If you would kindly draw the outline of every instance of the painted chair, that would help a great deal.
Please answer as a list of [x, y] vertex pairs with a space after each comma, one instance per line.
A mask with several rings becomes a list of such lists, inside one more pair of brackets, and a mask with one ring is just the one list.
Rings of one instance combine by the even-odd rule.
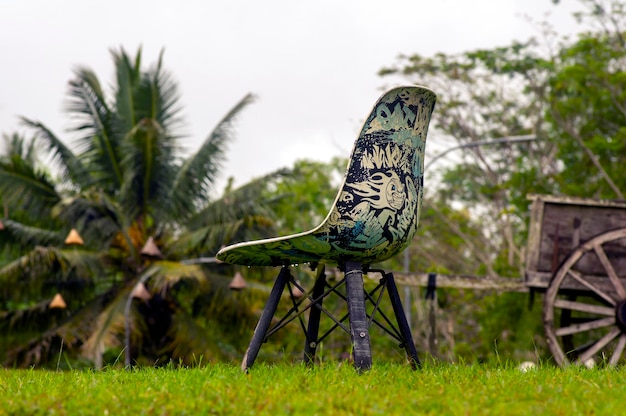
[[[246, 370], [252, 366], [264, 341], [296, 316], [300, 317], [306, 338], [304, 360], [313, 363], [317, 346], [328, 334], [319, 335], [320, 318], [323, 313], [335, 322], [330, 331], [338, 326], [350, 334], [352, 343], [352, 357], [357, 370], [369, 369], [372, 363], [369, 334], [369, 325], [376, 324], [401, 343], [414, 369], [420, 365], [416, 350], [393, 275], [371, 267], [401, 252], [409, 245], [416, 231], [422, 202], [423, 188], [424, 154], [428, 127], [437, 96], [429, 89], [418, 86], [404, 86], [391, 89], [380, 97], [363, 126], [352, 151], [344, 181], [329, 213], [321, 225], [307, 232], [282, 237], [238, 243], [221, 249], [216, 256], [221, 262], [249, 266], [272, 266], [281, 267], [242, 363], [242, 369]], [[294, 306], [283, 319], [279, 320], [270, 328], [285, 287], [292, 294], [296, 290], [306, 294], [297, 301], [291, 296]], [[307, 263], [317, 272], [312, 291], [306, 291], [292, 274], [290, 268]], [[323, 305], [324, 298], [332, 293], [337, 294], [347, 302], [347, 315], [340, 318], [334, 317]], [[382, 312], [378, 306], [386, 288], [396, 318], [397, 328]], [[333, 265], [343, 272], [342, 279], [332, 286], [326, 279], [325, 265]], [[380, 273], [382, 277], [374, 291], [365, 292], [363, 274]], [[310, 315], [306, 326], [301, 315], [308, 310]], [[349, 327], [344, 324], [347, 319]]]

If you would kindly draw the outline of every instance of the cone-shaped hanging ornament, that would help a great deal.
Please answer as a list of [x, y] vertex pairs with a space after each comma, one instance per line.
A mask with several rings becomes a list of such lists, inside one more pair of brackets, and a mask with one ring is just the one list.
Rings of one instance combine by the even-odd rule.
[[148, 257], [157, 258], [162, 258], [163, 256], [158, 247], [154, 241], [153, 237], [149, 237], [149, 238], [146, 242], [141, 251], [141, 254]]
[[[297, 299], [302, 298], [304, 295], [303, 291], [297, 286], [295, 285], [293, 285], [292, 290], [292, 296]], [[296, 282], [299, 284], [300, 286], [300, 282]]]
[[143, 282], [138, 283], [140, 284], [135, 285], [135, 286], [132, 291], [131, 294], [133, 298], [138, 298], [144, 301], [148, 301], [152, 296], [148, 290], [147, 289]]
[[57, 293], [53, 298], [49, 304], [49, 308], [54, 309], [65, 309], [67, 306], [65, 301], [60, 293]]
[[247, 285], [243, 277], [240, 272], [236, 272], [234, 276], [229, 285], [229, 288], [233, 290], [241, 290], [247, 287]]
[[84, 244], [83, 240], [76, 229], [72, 228], [67, 236], [65, 240], [65, 244], [68, 245], [82, 245]]

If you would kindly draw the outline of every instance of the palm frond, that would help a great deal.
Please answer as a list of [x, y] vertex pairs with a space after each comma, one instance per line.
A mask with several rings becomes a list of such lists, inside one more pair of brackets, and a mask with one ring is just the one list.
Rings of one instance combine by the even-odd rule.
[[232, 359], [240, 356], [240, 352], [226, 346], [223, 334], [217, 334], [213, 331], [209, 332], [206, 327], [202, 326], [190, 315], [186, 311], [178, 309], [174, 315], [172, 324], [168, 333], [171, 340], [167, 348], [172, 358], [176, 361], [181, 361], [186, 365], [193, 365], [227, 359]]
[[81, 347], [81, 354], [85, 357], [95, 362], [97, 367], [100, 367], [103, 352], [108, 348], [123, 346], [122, 340], [125, 333], [126, 319], [131, 319], [126, 314], [126, 304], [130, 295], [130, 287], [124, 290], [118, 291], [109, 303], [103, 309], [92, 323], [92, 327], [89, 335], [84, 341]]
[[264, 197], [274, 181], [284, 176], [288, 171], [284, 169], [279, 169], [233, 190], [229, 190], [219, 199], [212, 202], [196, 213], [185, 223], [185, 232], [179, 235], [177, 241], [170, 246], [171, 251], [181, 256], [213, 255], [222, 245], [241, 240], [269, 236], [275, 233], [274, 229], [275, 219], [271, 207], [275, 200]]
[[[170, 333], [172, 339], [171, 344], [175, 347], [173, 355], [179, 357], [187, 362], [191, 359], [199, 360], [200, 356], [197, 348], [201, 345], [198, 341], [179, 336], [181, 329], [178, 319], [180, 315], [189, 321], [193, 317], [193, 327], [183, 326], [184, 330], [201, 340], [205, 338], [218, 345], [204, 344], [204, 351], [209, 351], [208, 357], [223, 357], [223, 359], [239, 360], [245, 349], [249, 340], [250, 331], [258, 320], [258, 314], [265, 302], [270, 290], [268, 286], [249, 281], [246, 289], [242, 291], [232, 291], [228, 285], [230, 279], [215, 282], [210, 291], [205, 291], [194, 299], [192, 316], [176, 313]], [[203, 360], [207, 358], [207, 353], [203, 353]], [[189, 349], [185, 344], [196, 348]]]
[[139, 217], [147, 218], [150, 216], [161, 221], [169, 219], [165, 212], [169, 211], [170, 200], [168, 196], [172, 178], [175, 174], [176, 167], [172, 162], [172, 153], [169, 147], [171, 141], [155, 120], [145, 118], [129, 132], [125, 141], [125, 155], [123, 162], [125, 173], [124, 182], [120, 190], [120, 201], [127, 215], [134, 218]]
[[112, 50], [110, 51], [114, 61], [116, 73], [115, 110], [118, 116], [118, 128], [120, 132], [128, 132], [136, 125], [139, 120], [136, 114], [135, 89], [139, 82], [141, 75], [140, 69], [141, 59], [141, 47], [137, 53], [134, 63], [122, 47], [119, 51]]
[[113, 194], [122, 181], [123, 175], [120, 165], [121, 153], [120, 142], [122, 134], [118, 129], [118, 119], [116, 114], [109, 106], [97, 76], [92, 70], [85, 68], [78, 68], [75, 72], [75, 78], [69, 82], [70, 87], [68, 97], [67, 111], [73, 118], [75, 123], [74, 130], [80, 133], [76, 143], [78, 152], [84, 164], [89, 166], [90, 175], [85, 178], [78, 178], [73, 174], [73, 179], [85, 186], [97, 186]]
[[182, 280], [190, 280], [195, 282], [201, 287], [205, 286], [208, 282], [207, 277], [200, 265], [194, 264], [184, 264], [179, 262], [167, 261], [157, 261], [144, 273], [150, 276], [150, 286], [153, 292], [160, 292], [164, 293]]
[[44, 286], [51, 283], [61, 283], [68, 280], [79, 280], [84, 284], [91, 283], [94, 277], [102, 275], [100, 254], [88, 251], [76, 249], [63, 250], [56, 247], [46, 247], [38, 246], [26, 254], [12, 261], [0, 268], [0, 294], [3, 298], [17, 301], [23, 299], [32, 299], [33, 294], [41, 294]]
[[205, 201], [217, 177], [218, 172], [223, 168], [228, 142], [232, 140], [232, 127], [238, 115], [255, 100], [255, 96], [247, 94], [221, 120], [194, 155], [188, 158], [178, 171], [172, 185], [170, 197], [175, 203], [179, 213], [188, 212], [188, 205], [201, 203]]
[[67, 233], [64, 234], [58, 231], [53, 231], [48, 228], [44, 229], [39, 227], [25, 225], [16, 221], [6, 220], [4, 222], [6, 232], [10, 233], [14, 240], [23, 247], [28, 247], [33, 248], [37, 246], [61, 245]]
[[66, 224], [73, 224], [75, 228], [79, 229], [84, 241], [86, 245], [95, 249], [102, 249], [108, 246], [111, 240], [128, 226], [123, 215], [121, 208], [116, 204], [103, 192], [94, 191], [92, 192], [84, 192], [71, 198], [66, 198], [54, 207], [53, 216], [61, 218]]
[[48, 212], [54, 204], [58, 202], [60, 198], [51, 179], [45, 172], [37, 170], [35, 166], [31, 164], [26, 160], [17, 155], [14, 155], [9, 158], [0, 159], [0, 194], [6, 204], [18, 207], [31, 216], [35, 218], [44, 217], [48, 216]]
[[37, 143], [43, 143], [43, 149], [51, 158], [50, 162], [54, 168], [54, 172], [59, 175], [62, 181], [77, 184], [88, 182], [89, 177], [89, 173], [81, 162], [67, 145], [62, 142], [51, 130], [42, 123], [25, 117], [20, 117], [21, 123], [35, 130], [36, 138]]
[[[237, 325], [236, 321], [243, 320], [249, 313], [255, 316], [263, 307], [272, 288], [264, 284], [256, 282], [250, 279], [246, 281], [246, 290], [238, 291], [233, 290], [228, 286], [233, 278], [229, 277], [222, 280], [213, 279], [213, 284], [210, 291], [205, 291], [195, 298], [193, 306], [193, 314], [196, 316], [203, 316], [209, 319], [221, 320], [226, 324], [225, 326], [230, 329], [236, 329]], [[286, 299], [288, 295], [286, 291], [283, 295]]]
[[280, 169], [255, 179], [234, 190], [228, 189], [222, 197], [205, 205], [203, 209], [197, 211], [186, 222], [186, 226], [191, 229], [212, 225], [220, 224], [234, 220], [254, 216], [265, 216], [271, 219], [272, 213], [270, 207], [274, 199], [267, 199], [265, 195], [268, 189], [272, 187], [273, 181], [279, 179], [290, 172], [285, 169]]
[[237, 218], [235, 219], [225, 219], [218, 224], [207, 225], [200, 228], [193, 228], [189, 231], [180, 234], [168, 247], [168, 251], [171, 257], [181, 259], [205, 255], [214, 256], [220, 247], [227, 241], [231, 241], [240, 231], [245, 225], [247, 221], [243, 218]]
[[50, 299], [46, 299], [32, 305], [18, 309], [16, 309], [0, 312], [0, 327], [4, 331], [9, 331], [12, 329], [16, 328], [20, 329], [25, 327], [35, 325], [42, 328], [45, 328], [49, 326], [51, 316], [49, 308]]
[[16, 155], [22, 158], [29, 164], [35, 166], [37, 160], [37, 156], [34, 138], [30, 140], [17, 133], [13, 133], [12, 135], [4, 134], [2, 136], [5, 143], [4, 155], [0, 155], [0, 158], [6, 158], [10, 159], [11, 157]]
[[90, 336], [93, 332], [93, 325], [116, 292], [115, 290], [101, 294], [92, 300], [85, 306], [70, 315], [58, 325], [51, 328], [24, 344], [10, 350], [4, 363], [5, 366], [29, 367], [42, 364], [51, 361], [61, 348], [65, 351], [70, 351], [77, 354], [79, 348]]
[[180, 97], [178, 86], [171, 73], [163, 68], [163, 58], [164, 50], [161, 50], [157, 64], [142, 74], [141, 81], [137, 88], [136, 97], [138, 119], [147, 118], [155, 120], [167, 134], [171, 138], [172, 142], [181, 137], [180, 131], [182, 127], [182, 119], [180, 115], [182, 108], [180, 104]]
[[116, 93], [117, 111], [124, 130], [124, 157], [122, 161], [124, 180], [120, 190], [120, 198], [124, 207], [129, 210], [128, 215], [132, 217], [153, 218], [158, 222], [171, 219], [166, 213], [171, 200], [169, 196], [172, 182], [179, 164], [177, 156], [179, 152], [177, 130], [180, 124], [177, 86], [170, 74], [162, 68], [162, 52], [157, 66], [146, 72], [140, 71], [140, 50], [134, 64], [123, 49], [122, 50], [114, 55], [118, 72], [118, 89]]
[[[33, 145], [14, 135], [8, 155], [0, 157], [0, 202], [12, 213], [3, 217], [4, 230], [0, 236], [0, 304], [8, 311], [0, 313], [3, 324], [13, 325], [13, 336], [1, 345], [11, 347], [37, 336], [10, 352], [7, 363], [30, 366], [44, 363], [58, 357], [60, 346], [100, 363], [105, 349], [131, 347], [129, 357], [143, 357], [152, 363], [179, 358], [187, 362], [193, 356], [209, 359], [239, 357], [242, 322], [251, 325], [259, 308], [246, 302], [267, 287], [251, 282], [249, 291], [236, 293], [229, 290], [231, 266], [175, 261], [214, 255], [220, 245], [254, 234], [265, 234], [273, 225], [272, 174], [237, 189], [228, 189], [220, 199], [208, 198], [223, 163], [236, 117], [255, 99], [250, 93], [238, 102], [220, 121], [194, 155], [184, 161], [180, 142], [181, 110], [177, 83], [163, 65], [163, 50], [156, 65], [143, 72], [141, 48], [132, 56], [122, 49], [112, 51], [116, 72], [112, 94], [106, 94], [94, 72], [84, 67], [77, 68], [69, 85], [66, 111], [72, 119], [77, 142], [64, 143], [40, 122], [26, 118], [22, 121], [36, 132], [36, 140], [57, 165], [49, 171], [39, 171]], [[153, 237], [167, 260], [149, 258], [138, 253], [148, 237]], [[85, 245], [70, 247], [63, 244], [69, 227], [79, 230]], [[132, 283], [145, 283], [152, 296], [143, 300], [132, 300]], [[49, 310], [48, 300], [58, 291], [66, 300], [68, 308]], [[36, 319], [38, 327], [16, 328]], [[126, 325], [130, 324], [130, 343], [125, 343]]]

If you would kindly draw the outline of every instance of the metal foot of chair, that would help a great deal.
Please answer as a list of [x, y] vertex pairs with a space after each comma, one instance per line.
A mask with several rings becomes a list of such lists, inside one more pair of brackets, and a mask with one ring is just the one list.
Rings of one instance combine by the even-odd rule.
[[266, 304], [255, 329], [248, 348], [244, 356], [241, 366], [242, 370], [246, 371], [251, 368], [257, 356], [261, 346], [265, 340], [268, 329], [275, 313], [283, 291], [290, 277], [290, 272], [288, 267], [283, 267], [277, 277]]
[[361, 263], [346, 262], [345, 267], [345, 273], [346, 293], [350, 326], [350, 331], [353, 351], [352, 352], [355, 368], [360, 371], [371, 369], [372, 361], [367, 317], [365, 306], [365, 300], [363, 280], [363, 272]]
[[421, 367], [421, 363], [418, 357], [412, 335], [401, 301], [400, 296], [392, 273], [387, 273], [385, 276], [385, 282], [390, 299], [403, 342], [404, 347], [410, 362], [413, 369], [417, 369]]
[[308, 365], [315, 362], [315, 357], [318, 341], [320, 320], [322, 311], [321, 309], [323, 302], [323, 296], [326, 285], [325, 265], [320, 265], [318, 268], [316, 280], [312, 292], [312, 297], [315, 301], [310, 310], [309, 315], [309, 320], [306, 333], [306, 341], [304, 351], [304, 362]]

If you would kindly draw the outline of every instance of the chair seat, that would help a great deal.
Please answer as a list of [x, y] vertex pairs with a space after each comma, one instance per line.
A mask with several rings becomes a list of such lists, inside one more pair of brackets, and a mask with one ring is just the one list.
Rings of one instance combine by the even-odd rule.
[[223, 249], [217, 254], [217, 258], [224, 263], [252, 266], [286, 266], [307, 263], [322, 263], [332, 265], [340, 264], [347, 259], [367, 265], [387, 259], [395, 253], [390, 251], [388, 255], [384, 255], [385, 249], [390, 247], [385, 240], [376, 246], [363, 242], [362, 246], [368, 248], [363, 250], [355, 249], [356, 241], [352, 245], [352, 250], [332, 241], [327, 233], [321, 232], [319, 228], [307, 232], [280, 237], [239, 243], [230, 246]]

